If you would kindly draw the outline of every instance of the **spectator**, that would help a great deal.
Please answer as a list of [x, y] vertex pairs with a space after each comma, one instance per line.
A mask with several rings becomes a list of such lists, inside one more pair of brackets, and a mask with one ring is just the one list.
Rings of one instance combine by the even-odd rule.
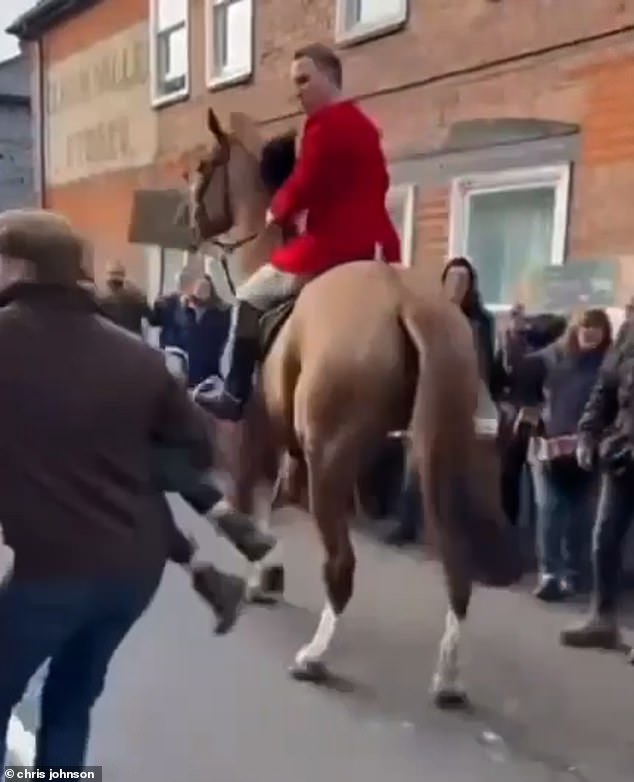
[[423, 507], [420, 486], [420, 479], [418, 471], [411, 461], [407, 448], [402, 474], [400, 490], [395, 509], [396, 513], [397, 525], [386, 535], [386, 541], [389, 545], [400, 546], [418, 542], [422, 538], [423, 526]]
[[228, 309], [216, 294], [211, 279], [207, 274], [195, 279], [185, 271], [180, 280], [181, 287], [179, 291], [156, 301], [152, 317], [152, 324], [160, 328], [159, 344], [162, 349], [177, 348], [186, 355], [188, 364], [188, 386], [194, 387], [207, 378], [218, 373], [222, 352], [228, 331], [230, 314]]
[[511, 311], [508, 327], [503, 331], [495, 358], [493, 384], [500, 411], [500, 426], [498, 440], [501, 462], [502, 503], [506, 515], [512, 525], [518, 524], [520, 517], [523, 479], [525, 475], [526, 458], [530, 433], [530, 426], [515, 426], [521, 404], [522, 394], [521, 369], [525, 358], [528, 353], [546, 346], [562, 335], [566, 328], [566, 319], [558, 316], [542, 315], [526, 316], [523, 305], [517, 303]]
[[494, 348], [495, 338], [494, 319], [492, 315], [483, 305], [478, 285], [477, 273], [469, 260], [463, 257], [457, 257], [450, 260], [444, 268], [441, 279], [444, 288], [449, 298], [458, 305], [469, 321], [473, 331], [478, 355], [482, 379], [493, 400], [497, 397], [498, 385], [494, 365]]
[[519, 304], [511, 309], [509, 325], [501, 335], [500, 346], [495, 355], [496, 390], [498, 396], [500, 416], [500, 425], [498, 439], [501, 461], [501, 489], [503, 509], [510, 523], [514, 525], [518, 522], [520, 510], [521, 486], [529, 438], [526, 426], [517, 428], [514, 424], [520, 409], [520, 366], [531, 348], [529, 342], [529, 330], [523, 305]]
[[105, 289], [98, 292], [99, 305], [103, 314], [109, 319], [121, 327], [139, 336], [143, 336], [143, 322], [151, 320], [151, 311], [145, 296], [140, 290], [126, 279], [126, 269], [120, 262], [112, 262], [107, 266]]
[[196, 279], [195, 275], [189, 269], [182, 269], [176, 280], [177, 290], [171, 293], [159, 297], [154, 304], [151, 315], [151, 325], [159, 329], [159, 347], [164, 350], [169, 347], [181, 349], [185, 353], [185, 336], [186, 326], [185, 309], [188, 296]]
[[625, 542], [634, 517], [634, 326], [631, 322], [620, 332], [619, 340], [606, 358], [579, 425], [578, 464], [585, 470], [591, 471], [597, 462], [601, 471], [601, 489], [594, 530], [593, 545], [594, 586], [591, 614], [581, 626], [564, 631], [561, 638], [562, 644], [573, 647], [614, 649], [620, 647], [621, 641], [617, 616], [617, 608]]
[[[469, 321], [473, 331], [484, 386], [492, 397], [497, 391], [494, 373], [494, 321], [492, 316], [483, 306], [478, 286], [477, 274], [471, 263], [465, 257], [456, 257], [449, 261], [443, 271], [441, 279], [448, 297], [458, 305]], [[386, 542], [392, 545], [402, 545], [416, 541], [422, 534], [422, 500], [416, 471], [411, 469], [405, 464], [402, 473], [397, 511], [398, 523], [386, 536]]]
[[[597, 477], [594, 471], [582, 471], [576, 463], [577, 427], [611, 340], [611, 326], [607, 315], [602, 309], [590, 309], [572, 322], [561, 339], [542, 350], [527, 357], [523, 366], [524, 400], [528, 408], [541, 408], [540, 419], [535, 436], [531, 438], [529, 452], [537, 509], [537, 541], [539, 581], [535, 596], [544, 601], [558, 601], [581, 590], [586, 582], [590, 568], [590, 544], [592, 517], [595, 508]], [[523, 421], [523, 410], [517, 420]]]
[[196, 280], [184, 302], [184, 328], [182, 342], [188, 358], [188, 382], [190, 387], [194, 387], [206, 379], [220, 373], [220, 362], [229, 327], [230, 310], [221, 302], [215, 291], [210, 277], [205, 275]]

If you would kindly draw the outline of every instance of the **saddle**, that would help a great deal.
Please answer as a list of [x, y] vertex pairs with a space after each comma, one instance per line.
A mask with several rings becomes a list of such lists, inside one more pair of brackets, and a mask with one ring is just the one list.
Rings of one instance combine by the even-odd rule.
[[291, 315], [297, 300], [297, 296], [292, 296], [281, 301], [273, 307], [262, 313], [259, 321], [260, 343], [260, 350], [261, 360], [265, 359], [282, 327]]

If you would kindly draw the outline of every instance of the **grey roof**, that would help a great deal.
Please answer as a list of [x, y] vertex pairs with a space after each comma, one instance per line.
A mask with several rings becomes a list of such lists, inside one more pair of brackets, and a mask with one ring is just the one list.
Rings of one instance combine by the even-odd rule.
[[5, 31], [9, 34], [14, 35], [23, 40], [34, 40], [50, 29], [67, 19], [95, 5], [99, 0], [39, 0], [33, 7], [18, 17]]

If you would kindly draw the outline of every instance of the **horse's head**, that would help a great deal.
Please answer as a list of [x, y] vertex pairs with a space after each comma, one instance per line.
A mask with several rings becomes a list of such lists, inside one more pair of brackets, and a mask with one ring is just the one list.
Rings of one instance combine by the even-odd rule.
[[214, 140], [211, 150], [200, 159], [196, 170], [190, 180], [190, 226], [194, 231], [200, 243], [214, 239], [247, 222], [250, 229], [261, 227], [253, 224], [259, 220], [263, 224], [265, 211], [271, 196], [291, 173], [295, 160], [295, 134], [287, 134], [264, 142], [254, 121], [242, 113], [231, 113], [227, 131], [223, 128], [213, 110], [208, 110], [208, 128]]

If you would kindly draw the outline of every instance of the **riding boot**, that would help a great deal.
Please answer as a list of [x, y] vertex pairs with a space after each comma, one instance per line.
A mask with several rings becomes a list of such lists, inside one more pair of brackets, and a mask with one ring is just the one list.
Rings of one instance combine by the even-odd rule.
[[250, 562], [260, 562], [273, 549], [277, 542], [276, 538], [272, 535], [261, 531], [250, 516], [240, 513], [224, 503], [220, 503], [206, 515], [216, 526], [217, 531], [231, 542], [240, 553]]
[[238, 421], [242, 419], [245, 406], [249, 400], [252, 389], [254, 371], [259, 355], [259, 311], [247, 302], [237, 301], [232, 310], [231, 323], [224, 360], [228, 360], [229, 368], [221, 383], [217, 384], [211, 379], [201, 384], [194, 392], [194, 398], [202, 407], [221, 420]]

